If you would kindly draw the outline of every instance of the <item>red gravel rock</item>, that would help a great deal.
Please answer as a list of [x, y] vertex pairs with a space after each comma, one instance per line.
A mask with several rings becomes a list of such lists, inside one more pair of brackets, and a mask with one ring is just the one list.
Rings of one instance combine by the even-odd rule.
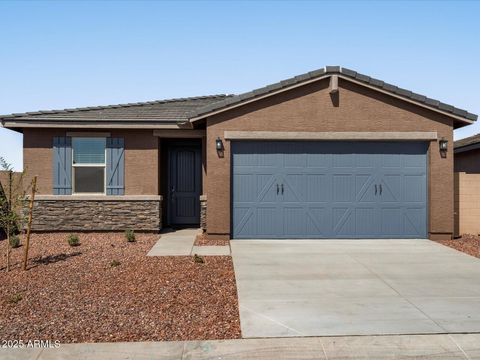
[[227, 239], [214, 239], [208, 238], [207, 234], [200, 234], [196, 236], [195, 244], [193, 245], [198, 246], [228, 246], [229, 244], [229, 240]]
[[[67, 244], [67, 234], [33, 234], [31, 241], [29, 271], [20, 270], [24, 246], [12, 250], [12, 272], [5, 273], [4, 241], [0, 242], [1, 261], [0, 266], [0, 339], [47, 340], [59, 340], [64, 343], [75, 342], [133, 341], [187, 340], [206, 339], [228, 339], [241, 337], [235, 281], [231, 257], [205, 257], [205, 264], [195, 263], [192, 257], [146, 257], [147, 253], [158, 239], [158, 235], [136, 234], [137, 242], [127, 243], [123, 234], [101, 233], [79, 234], [81, 246], [71, 247]], [[22, 299], [15, 303], [11, 299], [18, 293]], [[118, 260], [121, 264], [112, 268], [112, 260]]]
[[459, 238], [451, 240], [438, 240], [437, 242], [468, 254], [475, 257], [480, 258], [480, 236], [466, 234]]

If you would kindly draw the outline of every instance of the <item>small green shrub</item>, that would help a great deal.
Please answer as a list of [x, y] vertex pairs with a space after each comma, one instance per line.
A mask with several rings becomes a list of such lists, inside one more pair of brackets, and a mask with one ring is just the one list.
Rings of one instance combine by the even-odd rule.
[[22, 300], [23, 298], [23, 296], [21, 294], [17, 293], [15, 294], [13, 294], [8, 297], [7, 301], [12, 304], [16, 304]]
[[135, 234], [133, 230], [130, 229], [125, 231], [125, 237], [128, 243], [129, 242], [135, 242], [136, 240]]
[[19, 236], [15, 235], [11, 235], [10, 238], [10, 246], [13, 248], [18, 248], [20, 245], [20, 240]]
[[78, 236], [73, 234], [70, 234], [67, 241], [68, 241], [68, 244], [72, 247], [79, 246], [80, 244]]
[[199, 263], [203, 263], [205, 262], [203, 258], [204, 257], [199, 256], [198, 254], [194, 254], [194, 262]]
[[120, 261], [116, 260], [112, 260], [110, 264], [111, 267], [116, 267], [120, 265], [121, 264]]

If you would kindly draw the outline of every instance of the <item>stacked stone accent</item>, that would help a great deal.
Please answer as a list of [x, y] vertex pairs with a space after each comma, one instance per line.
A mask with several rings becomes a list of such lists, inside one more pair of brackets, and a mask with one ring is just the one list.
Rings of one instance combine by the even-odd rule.
[[203, 231], [206, 231], [207, 227], [207, 218], [206, 220], [207, 212], [207, 196], [205, 195], [201, 195], [200, 198], [200, 226]]
[[32, 230], [37, 231], [123, 231], [127, 229], [132, 229], [138, 231], [148, 231], [158, 232], [161, 228], [162, 211], [161, 204], [162, 200], [161, 196], [98, 196], [94, 197], [66, 196], [39, 196], [34, 203]]

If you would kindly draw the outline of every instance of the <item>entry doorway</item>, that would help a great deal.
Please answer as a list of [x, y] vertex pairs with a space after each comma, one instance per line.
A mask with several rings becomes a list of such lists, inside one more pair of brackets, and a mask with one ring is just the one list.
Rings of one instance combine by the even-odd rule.
[[169, 225], [174, 227], [189, 226], [198, 226], [200, 222], [200, 198], [202, 186], [202, 167], [201, 146], [201, 142], [186, 142], [168, 144], [168, 153], [167, 196], [167, 220]]

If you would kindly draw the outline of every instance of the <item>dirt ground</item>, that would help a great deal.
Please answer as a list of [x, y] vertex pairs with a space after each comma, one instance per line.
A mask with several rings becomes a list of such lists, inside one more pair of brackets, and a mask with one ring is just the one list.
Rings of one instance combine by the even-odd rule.
[[80, 246], [72, 247], [67, 244], [67, 233], [33, 234], [31, 241], [29, 271], [20, 270], [24, 246], [12, 250], [12, 271], [5, 273], [5, 241], [0, 241], [0, 340], [29, 339], [59, 340], [64, 343], [71, 342], [140, 341], [212, 339], [230, 339], [241, 337], [235, 280], [231, 256], [203, 257], [204, 262], [195, 262], [193, 257], [146, 257], [147, 253], [158, 239], [158, 235], [136, 234], [137, 242], [127, 243], [123, 234], [101, 233], [79, 234]]
[[439, 240], [438, 242], [442, 244], [463, 252], [475, 257], [480, 258], [480, 236], [470, 235], [465, 233], [462, 237], [450, 240]]

